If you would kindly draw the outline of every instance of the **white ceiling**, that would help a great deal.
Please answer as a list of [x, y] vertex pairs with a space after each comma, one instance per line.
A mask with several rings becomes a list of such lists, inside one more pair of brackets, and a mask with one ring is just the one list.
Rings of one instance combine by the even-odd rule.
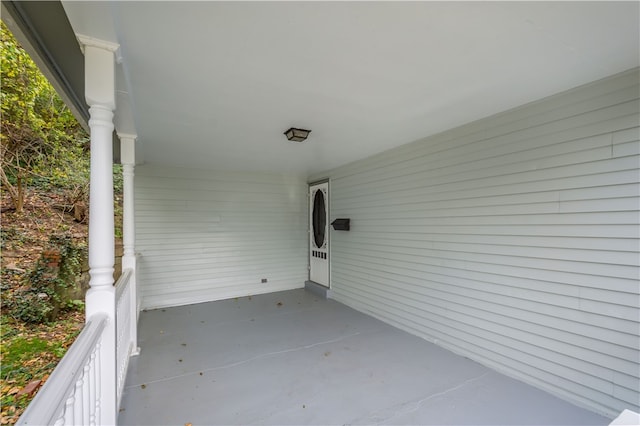
[[[640, 2], [127, 2], [64, 2], [64, 6], [75, 32], [121, 44], [122, 61], [118, 71], [119, 100], [130, 104], [116, 120], [120, 131], [138, 133], [138, 159], [145, 162], [211, 168], [311, 174], [326, 170], [639, 65]], [[282, 133], [291, 126], [312, 129], [311, 137], [302, 144], [287, 141]]]

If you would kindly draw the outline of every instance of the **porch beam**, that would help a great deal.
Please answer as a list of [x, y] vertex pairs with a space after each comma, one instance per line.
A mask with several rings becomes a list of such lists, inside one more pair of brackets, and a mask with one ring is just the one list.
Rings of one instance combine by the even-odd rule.
[[106, 314], [107, 323], [100, 342], [98, 383], [100, 399], [99, 410], [97, 414], [97, 424], [116, 424], [117, 415], [116, 334], [116, 307], [114, 281], [114, 233], [113, 161], [112, 140], [114, 128], [113, 120], [115, 105], [115, 52], [119, 46], [81, 36], [77, 36], [85, 53], [85, 96], [89, 109], [90, 118], [89, 123], [91, 141], [90, 180], [89, 234], [89, 261], [90, 287], [86, 295], [86, 318], [88, 322], [96, 314]]
[[129, 269], [132, 271], [130, 281], [131, 300], [130, 323], [130, 331], [131, 341], [133, 346], [131, 355], [139, 355], [140, 349], [137, 344], [137, 338], [138, 300], [137, 279], [136, 275], [137, 269], [135, 249], [135, 214], [134, 191], [135, 165], [135, 142], [137, 135], [132, 134], [118, 133], [121, 145], [121, 161], [123, 168], [123, 252], [122, 264], [123, 270]]

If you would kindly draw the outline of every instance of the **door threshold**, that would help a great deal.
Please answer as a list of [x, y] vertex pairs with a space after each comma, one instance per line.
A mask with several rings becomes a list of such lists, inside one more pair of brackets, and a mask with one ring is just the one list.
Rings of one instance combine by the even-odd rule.
[[309, 281], [305, 281], [305, 290], [309, 291], [325, 299], [331, 298], [331, 290], [327, 287], [323, 285], [317, 283], [313, 281], [307, 280]]

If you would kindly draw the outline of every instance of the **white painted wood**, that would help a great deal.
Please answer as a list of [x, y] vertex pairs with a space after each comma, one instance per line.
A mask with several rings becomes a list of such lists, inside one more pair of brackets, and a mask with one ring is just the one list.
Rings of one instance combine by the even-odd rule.
[[104, 402], [100, 394], [100, 384], [105, 378], [101, 377], [102, 361], [99, 355], [101, 348], [101, 342], [107, 327], [108, 317], [103, 314], [96, 314], [88, 320], [77, 338], [17, 422], [16, 425], [77, 425], [82, 424], [101, 425], [116, 424], [103, 421], [104, 417]]
[[640, 398], [640, 254], [640, 131], [639, 74], [637, 70], [610, 78], [311, 177], [331, 179], [331, 218], [351, 217], [351, 232], [332, 234], [332, 291], [335, 299], [515, 377], [611, 417], [626, 408], [637, 411]]
[[[326, 287], [330, 287], [330, 253], [329, 197], [329, 182], [324, 182], [315, 184], [309, 186], [309, 279], [314, 282], [322, 285]], [[318, 222], [316, 225], [314, 217], [317, 214], [322, 216], [324, 224]], [[319, 235], [316, 241], [316, 231]]]
[[83, 39], [85, 56], [85, 90], [90, 116], [89, 123], [91, 138], [89, 226], [89, 261], [90, 287], [86, 294], [86, 320], [90, 321], [97, 315], [106, 315], [106, 325], [98, 345], [99, 371], [97, 372], [98, 400], [99, 409], [96, 415], [96, 424], [115, 424], [117, 418], [116, 349], [116, 304], [113, 274], [115, 249], [113, 179], [112, 135], [114, 130], [113, 113], [115, 106], [114, 57], [113, 46], [105, 47], [100, 41]]
[[136, 250], [140, 253], [137, 275], [143, 308], [180, 305], [303, 287], [307, 274], [307, 183], [303, 177], [255, 173], [237, 173], [146, 165], [136, 167]]
[[140, 354], [137, 345], [137, 313], [136, 311], [137, 301], [133, 284], [134, 269], [123, 269], [122, 273], [115, 285], [116, 289], [116, 305], [117, 321], [116, 344], [117, 386], [117, 407], [119, 411], [124, 389], [124, 386], [131, 356]]
[[[119, 96], [130, 96], [131, 113], [142, 141], [139, 154], [146, 162], [204, 168], [307, 173], [317, 173], [398, 146], [639, 65], [640, 5], [635, 1], [541, 2], [208, 2], [149, 2], [119, 1], [109, 2], [62, 0], [63, 5], [74, 31], [122, 43], [124, 81]], [[565, 119], [559, 113], [571, 115], [602, 93], [593, 92], [587, 97], [575, 96], [568, 108], [556, 102], [504, 122], [503, 130], [535, 126], [538, 119], [550, 124], [549, 116]], [[299, 145], [288, 144], [281, 133], [293, 124], [313, 130], [308, 141]], [[178, 84], [167, 84], [186, 70], [190, 76]], [[606, 92], [609, 96], [620, 96], [619, 90]], [[164, 52], [175, 52], [168, 62]]]
[[640, 414], [627, 409], [625, 409], [608, 425], [613, 426], [619, 426], [626, 425], [631, 426], [640, 424]]
[[[139, 355], [139, 349], [137, 341], [138, 298], [138, 293], [136, 277], [136, 264], [137, 260], [135, 250], [135, 199], [134, 195], [135, 161], [135, 145], [136, 135], [118, 133], [121, 143], [121, 161], [123, 169], [123, 246], [122, 269], [130, 271], [130, 275], [128, 278], [128, 300], [126, 304], [129, 308], [129, 312], [123, 315], [129, 316], [126, 320], [129, 327], [128, 334], [132, 348], [129, 355]], [[118, 318], [120, 321], [120, 314]]]
[[115, 111], [115, 52], [120, 48], [118, 44], [84, 35], [77, 35], [79, 41], [85, 57], [85, 97], [88, 105], [103, 105]]

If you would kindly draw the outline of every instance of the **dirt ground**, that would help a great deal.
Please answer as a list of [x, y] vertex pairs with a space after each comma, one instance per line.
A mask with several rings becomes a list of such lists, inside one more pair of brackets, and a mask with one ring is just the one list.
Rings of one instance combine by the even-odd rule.
[[0, 424], [14, 424], [35, 394], [46, 380], [72, 342], [84, 323], [83, 307], [63, 312], [54, 322], [46, 324], [26, 324], [12, 317], [8, 307], [22, 288], [29, 286], [28, 274], [35, 266], [43, 251], [48, 246], [50, 235], [69, 235], [75, 244], [86, 244], [88, 231], [87, 223], [78, 223], [72, 214], [63, 211], [64, 195], [30, 189], [26, 195], [24, 212], [18, 213], [11, 209], [12, 204], [7, 194], [2, 194], [1, 201], [2, 211], [0, 225], [2, 235], [0, 297], [2, 304], [2, 375], [0, 379], [2, 402]]

